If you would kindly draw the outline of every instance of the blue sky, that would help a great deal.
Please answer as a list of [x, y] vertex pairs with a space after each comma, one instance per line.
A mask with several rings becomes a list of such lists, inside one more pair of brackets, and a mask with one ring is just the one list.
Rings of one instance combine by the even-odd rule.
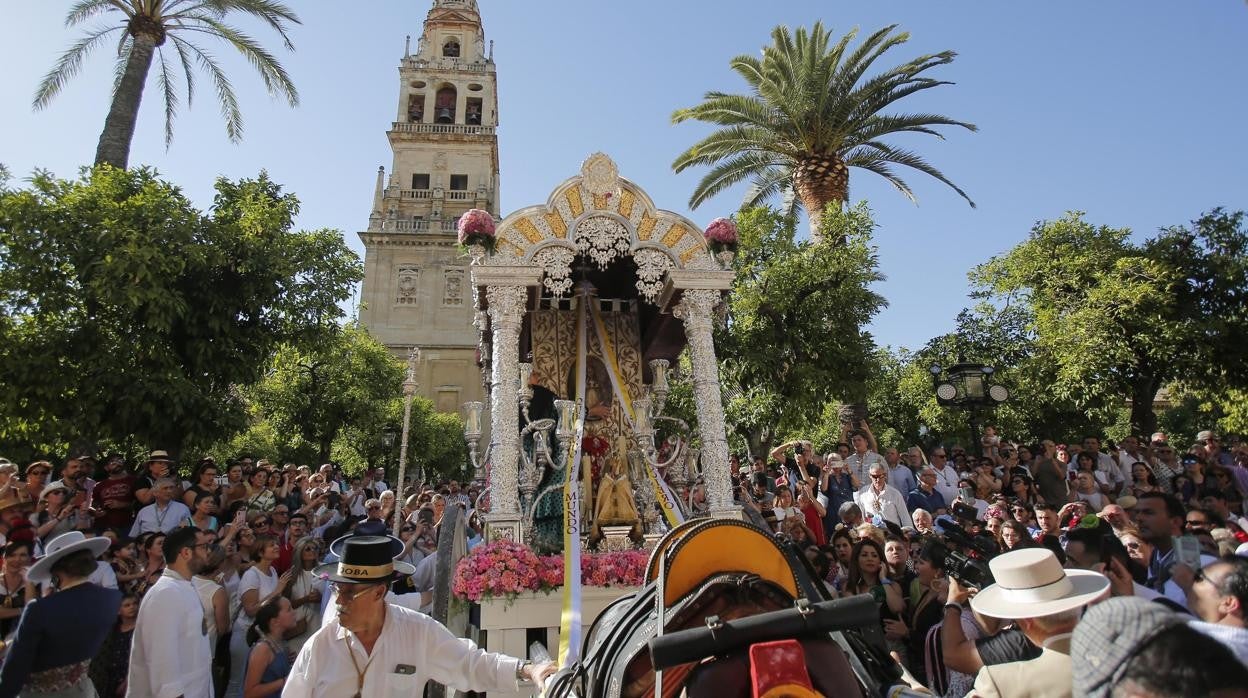
[[[951, 190], [919, 173], [907, 177], [920, 199], [917, 207], [870, 172], [851, 172], [851, 196], [868, 201], [876, 214], [881, 266], [888, 279], [878, 287], [891, 304], [870, 327], [879, 342], [913, 348], [950, 329], [957, 312], [968, 304], [965, 271], [1023, 239], [1034, 223], [1079, 208], [1094, 222], [1129, 227], [1142, 236], [1168, 225], [1185, 223], [1211, 207], [1248, 208], [1248, 142], [1243, 124], [1248, 113], [1248, 5], [1240, 0], [1011, 3], [749, 0], [610, 3], [599, 0], [481, 0], [487, 40], [494, 40], [500, 87], [500, 140], [503, 213], [541, 201], [593, 151], [605, 151], [662, 206], [703, 223], [736, 209], [741, 192], [728, 192], [690, 213], [685, 202], [701, 173], [672, 174], [669, 166], [675, 155], [707, 131], [700, 124], [670, 125], [671, 111], [697, 102], [704, 91], [744, 89], [726, 64], [733, 55], [758, 52], [775, 24], [808, 25], [819, 19], [839, 31], [898, 23], [913, 36], [886, 65], [926, 52], [954, 49], [960, 57], [935, 76], [958, 83], [912, 99], [906, 108], [939, 112], [980, 125], [979, 134], [950, 130], [945, 141], [915, 135], [894, 141], [920, 151], [980, 204], [973, 210]], [[292, 2], [304, 23], [294, 31], [295, 54], [280, 54], [302, 93], [297, 110], [268, 98], [254, 73], [222, 47], [215, 51], [231, 71], [247, 119], [243, 144], [230, 145], [203, 75], [194, 108], [180, 113], [172, 147], [163, 147], [162, 109], [152, 82], [141, 114], [131, 162], [153, 165], [207, 207], [215, 176], [244, 177], [264, 169], [302, 199], [301, 227], [337, 227], [362, 254], [356, 231], [366, 226], [377, 165], [391, 165], [385, 132], [395, 112], [404, 35], [419, 35], [428, 0], [369, 0], [357, 3]], [[66, 177], [91, 160], [108, 105], [112, 58], [104, 49], [51, 107], [37, 114], [28, 106], [38, 81], [76, 34], [61, 25], [68, 2], [45, 1], [7, 6], [0, 37], [6, 59], [0, 115], [0, 160], [21, 177], [39, 166]], [[277, 50], [271, 34], [256, 27], [255, 35]]]

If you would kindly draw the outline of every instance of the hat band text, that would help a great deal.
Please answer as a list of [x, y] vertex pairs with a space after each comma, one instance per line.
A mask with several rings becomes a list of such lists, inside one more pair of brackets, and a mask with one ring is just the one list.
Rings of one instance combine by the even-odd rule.
[[339, 562], [338, 567], [338, 575], [342, 577], [353, 579], [376, 579], [385, 577], [391, 575], [394, 570], [393, 562], [382, 565], [352, 565]]

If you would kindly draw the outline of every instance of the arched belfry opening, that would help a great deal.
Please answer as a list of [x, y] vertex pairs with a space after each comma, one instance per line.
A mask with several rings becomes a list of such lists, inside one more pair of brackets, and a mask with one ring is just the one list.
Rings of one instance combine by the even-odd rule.
[[455, 86], [447, 85], [439, 89], [436, 94], [435, 115], [435, 119], [436, 123], [448, 124], [455, 124], [457, 92]]
[[443, 56], [456, 58], [460, 57], [460, 44], [458, 39], [452, 38], [446, 41], [443, 46]]

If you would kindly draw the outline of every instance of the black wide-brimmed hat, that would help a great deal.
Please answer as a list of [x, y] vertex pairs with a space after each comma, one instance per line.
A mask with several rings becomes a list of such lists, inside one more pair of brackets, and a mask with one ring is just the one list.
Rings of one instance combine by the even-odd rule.
[[400, 577], [412, 575], [416, 570], [411, 564], [393, 559], [402, 553], [404, 546], [401, 540], [388, 536], [362, 536], [354, 535], [341, 538], [333, 542], [330, 547], [332, 553], [339, 557], [339, 561], [320, 565], [315, 570], [316, 576], [337, 583], [353, 583], [364, 584], [389, 582]]

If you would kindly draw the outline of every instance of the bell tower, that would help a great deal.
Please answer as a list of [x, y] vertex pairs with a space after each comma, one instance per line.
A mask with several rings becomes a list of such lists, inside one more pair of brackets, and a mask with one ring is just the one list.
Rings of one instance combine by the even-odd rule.
[[476, 0], [433, 0], [414, 50], [409, 36], [398, 71], [399, 83], [395, 116], [387, 135], [393, 154], [389, 175], [379, 166], [368, 230], [358, 233], [366, 248], [365, 275], [361, 295], [360, 322], [397, 355], [405, 357], [412, 347], [420, 347], [419, 393], [431, 399], [439, 411], [456, 412], [464, 401], [482, 399], [483, 391], [477, 361], [477, 331], [473, 325], [473, 311], [467, 259], [458, 252], [456, 223], [460, 215], [472, 208], [483, 209], [498, 217], [499, 162], [496, 129], [498, 121], [496, 76], [491, 47], [487, 46]]

